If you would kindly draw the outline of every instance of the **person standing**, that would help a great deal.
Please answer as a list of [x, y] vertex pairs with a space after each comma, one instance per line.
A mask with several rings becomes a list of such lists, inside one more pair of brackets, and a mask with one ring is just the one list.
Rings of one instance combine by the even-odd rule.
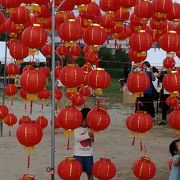
[[94, 141], [94, 135], [93, 131], [89, 130], [86, 120], [86, 119], [88, 112], [92, 109], [87, 108], [83, 108], [81, 111], [81, 112], [83, 116], [83, 120], [81, 125], [82, 126], [74, 130], [74, 156], [81, 164], [84, 172], [87, 174], [88, 180], [93, 180], [92, 168], [93, 166], [93, 149], [92, 144]]

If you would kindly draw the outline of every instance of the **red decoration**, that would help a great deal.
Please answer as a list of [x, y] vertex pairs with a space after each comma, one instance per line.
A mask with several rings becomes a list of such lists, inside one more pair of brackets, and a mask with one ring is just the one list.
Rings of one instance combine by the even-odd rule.
[[121, 22], [129, 19], [130, 13], [129, 8], [120, 7], [118, 11], [116, 11], [114, 17], [117, 25], [117, 22], [121, 21]]
[[155, 11], [159, 13], [159, 14], [162, 13], [164, 14], [169, 12], [172, 8], [172, 3], [173, 5], [172, 0], [154, 0], [153, 3], [155, 10]]
[[113, 19], [110, 15], [106, 14], [100, 17], [100, 25], [105, 28], [108, 33], [109, 29], [111, 29], [115, 24], [114, 20]]
[[[110, 73], [108, 73], [103, 69], [98, 68], [96, 69], [91, 71], [88, 75], [88, 85], [94, 89], [95, 89], [95, 93], [97, 89], [97, 94], [98, 92], [98, 88], [99, 90], [101, 89], [108, 88], [110, 84], [111, 80], [111, 78], [109, 74]], [[102, 80], [103, 78], [103, 82]], [[100, 92], [101, 94], [101, 91]]]
[[172, 6], [172, 8], [168, 11], [167, 16], [168, 19], [171, 20], [175, 20], [180, 19], [180, 13], [179, 8], [180, 10], [180, 4], [178, 3], [173, 3]]
[[140, 179], [146, 180], [150, 180], [151, 179], [155, 176], [156, 172], [156, 168], [155, 164], [151, 161], [151, 159], [145, 156], [143, 157], [139, 160], [135, 161], [134, 165], [133, 166], [133, 172], [136, 177]]
[[28, 116], [22, 116], [19, 120], [19, 125], [26, 123], [31, 123], [32, 121], [30, 117]]
[[94, 109], [89, 112], [87, 116], [87, 123], [90, 128], [95, 131], [101, 131], [107, 128], [110, 124], [110, 117], [106, 110], [100, 107], [98, 107]]
[[160, 45], [162, 49], [168, 52], [174, 52], [178, 51], [178, 50], [180, 46], [180, 35], [178, 34], [174, 31], [170, 31], [166, 33], [161, 36], [160, 41]]
[[18, 65], [17, 65], [13, 63], [9, 63], [6, 67], [6, 73], [12, 78], [13, 78], [18, 74], [20, 73], [20, 69], [19, 69]]
[[33, 100], [37, 98], [36, 95], [39, 92], [44, 88], [46, 81], [44, 74], [42, 74], [40, 70], [36, 69], [32, 70], [27, 70], [23, 72], [20, 78], [20, 82], [22, 89], [26, 91], [28, 93], [28, 97], [27, 97], [28, 99]]
[[59, 101], [62, 97], [62, 91], [60, 89], [56, 88], [55, 89], [55, 97], [56, 101]]
[[42, 54], [47, 58], [50, 58], [52, 54], [52, 46], [49, 44], [45, 44], [41, 49]]
[[70, 11], [74, 9], [75, 3], [74, 1], [70, 0], [62, 1], [64, 0], [56, 0], [55, 2], [55, 6], [57, 6], [58, 7], [61, 3], [61, 6], [59, 10], [62, 11]]
[[72, 104], [75, 106], [82, 106], [85, 102], [85, 97], [81, 94], [77, 92], [76, 94], [75, 92], [72, 96], [71, 101], [72, 99]]
[[63, 59], [67, 54], [68, 56], [69, 51], [67, 47], [61, 44], [56, 48], [56, 52], [60, 57], [61, 55]]
[[21, 98], [24, 98], [22, 99], [27, 100], [27, 92], [22, 89], [21, 88], [20, 93]]
[[13, 23], [9, 17], [7, 20], [5, 20], [3, 24], [4, 24], [4, 30], [10, 34], [8, 35], [12, 38], [17, 37], [18, 32], [18, 28], [17, 28], [16, 24]]
[[9, 0], [1, 0], [0, 3], [1, 1], [1, 5], [8, 9], [13, 9], [21, 5], [22, 1], [23, 0], [13, 0], [15, 1]]
[[38, 98], [44, 101], [44, 100], [48, 100], [49, 99], [51, 95], [50, 91], [45, 88], [39, 92], [38, 92], [37, 96], [38, 94]]
[[66, 66], [61, 69], [60, 76], [61, 83], [69, 88], [75, 88], [81, 85], [84, 79], [84, 72], [79, 66], [73, 65], [70, 65]]
[[33, 150], [35, 145], [39, 144], [42, 138], [43, 133], [42, 130], [42, 129], [38, 124], [34, 123], [24, 123], [20, 125], [17, 129], [16, 134], [17, 140], [18, 140], [20, 144], [24, 145], [26, 150], [28, 151], [32, 151]]
[[165, 58], [163, 62], [163, 66], [167, 69], [172, 69], [175, 65], [176, 63], [174, 59], [170, 57], [166, 57], [168, 58]]
[[113, 12], [117, 11], [120, 7], [119, 0], [110, 0], [112, 1], [106, 0], [100, 0], [99, 5], [101, 9], [102, 10], [106, 12], [112, 13]]
[[144, 30], [140, 30], [142, 31], [132, 34], [132, 36], [130, 38], [129, 43], [131, 48], [135, 51], [145, 51], [149, 50], [152, 46], [153, 40], [151, 35], [145, 31]]
[[17, 121], [17, 117], [13, 114], [11, 113], [7, 115], [4, 120], [4, 123], [10, 127], [14, 126], [16, 123]]
[[5, 21], [5, 17], [3, 12], [1, 10], [0, 13], [0, 24], [1, 24]]
[[180, 130], [180, 111], [179, 110], [175, 110], [171, 112], [168, 118], [168, 122], [171, 127], [172, 128], [178, 131]]
[[145, 51], [138, 52], [131, 49], [130, 48], [128, 55], [131, 61], [135, 62], [136, 63], [140, 63], [144, 61], [147, 57], [147, 52]]
[[21, 37], [26, 46], [30, 48], [30, 52], [28, 53], [33, 54], [34, 54], [36, 50], [37, 50], [43, 47], [45, 44], [47, 40], [47, 36], [45, 31], [42, 27], [38, 26], [31, 26], [27, 27], [22, 33], [22, 36]]
[[78, 90], [79, 93], [86, 97], [89, 97], [91, 95], [91, 91], [90, 91], [89, 87], [84, 86], [82, 87]]
[[10, 55], [18, 62], [16, 63], [20, 63], [24, 61], [22, 60], [28, 56], [28, 49], [25, 45], [24, 43], [20, 42], [15, 42], [11, 44], [9, 48]]
[[2, 120], [8, 115], [9, 111], [6, 105], [0, 105], [0, 122]]
[[93, 166], [93, 175], [98, 179], [105, 180], [109, 180], [113, 178], [116, 174], [116, 168], [114, 164], [112, 163], [110, 159], [104, 158], [100, 158], [100, 160], [96, 161], [94, 165]]
[[79, 161], [72, 157], [73, 158], [67, 158], [61, 162], [60, 163], [57, 168], [57, 170], [59, 177], [65, 180], [67, 179], [70, 180], [79, 180], [83, 170], [82, 167], [81, 163]]
[[138, 2], [138, 0], [131, 0], [127, 1], [121, 0], [119, 2], [122, 7], [130, 8], [131, 7], [135, 6]]
[[178, 104], [178, 99], [175, 97], [170, 96], [166, 99], [166, 103], [169, 107], [173, 108], [177, 106]]
[[84, 72], [90, 73], [88, 72], [92, 71], [92, 69], [93, 69], [91, 64], [87, 63], [82, 67], [82, 68]]
[[55, 78], [58, 79], [59, 79], [61, 69], [63, 68], [59, 65], [60, 66], [56, 66], [55, 69]]
[[96, 65], [98, 63], [99, 59], [99, 57], [97, 53], [93, 52], [87, 52], [85, 55], [85, 59], [86, 63], [89, 63], [93, 65], [94, 63]]
[[11, 98], [13, 98], [13, 95], [14, 97], [17, 93], [18, 92], [18, 88], [13, 84], [8, 84], [7, 86], [6, 84], [4, 91], [7, 96]]
[[72, 56], [73, 59], [78, 59], [79, 55], [80, 57], [81, 51], [82, 51], [80, 46], [78, 45], [74, 45], [76, 46], [72, 46], [69, 50], [69, 55]]
[[77, 128], [80, 127], [80, 126], [82, 122], [82, 116], [81, 112], [77, 109], [73, 108], [63, 108], [65, 109], [61, 109], [61, 110], [58, 114], [57, 118], [60, 124], [60, 126], [66, 130], [72, 130]]
[[44, 74], [47, 79], [50, 74], [51, 73], [49, 68], [46, 66], [42, 66], [44, 67], [40, 67], [39, 70], [41, 70]]
[[138, 97], [143, 96], [144, 92], [150, 85], [150, 80], [148, 76], [147, 76], [145, 72], [136, 72], [132, 73], [128, 78], [127, 81], [127, 87], [129, 91], [133, 93], [135, 97]]
[[48, 122], [47, 118], [43, 116], [39, 116], [36, 120], [36, 123], [40, 125], [42, 129], [46, 128], [48, 124]]

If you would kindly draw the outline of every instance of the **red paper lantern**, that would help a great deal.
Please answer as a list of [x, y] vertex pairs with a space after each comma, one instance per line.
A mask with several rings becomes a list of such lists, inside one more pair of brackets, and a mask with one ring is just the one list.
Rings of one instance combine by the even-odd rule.
[[166, 74], [163, 78], [163, 83], [162, 81], [164, 89], [169, 92], [173, 95], [180, 95], [178, 94], [180, 93], [176, 92], [180, 90], [180, 74], [178, 73], [168, 73], [170, 74]]
[[5, 18], [4, 14], [0, 9], [0, 24], [2, 24], [5, 20]]
[[42, 129], [46, 128], [48, 124], [48, 122], [47, 118], [43, 116], [39, 116], [36, 120], [36, 123], [40, 125]]
[[49, 68], [47, 66], [43, 66], [38, 69], [43, 72], [46, 78], [48, 78], [48, 77], [51, 73]]
[[1, 0], [0, 3], [1, 1], [1, 5], [10, 10], [12, 10], [10, 12], [15, 8], [21, 5], [22, 1], [23, 0], [12, 0], [14, 1], [10, 0]]
[[79, 55], [80, 57], [81, 51], [82, 51], [80, 46], [79, 45], [75, 45], [75, 46], [70, 47], [69, 51], [69, 55], [72, 56], [73, 59], [78, 59]]
[[130, 48], [128, 55], [131, 61], [135, 62], [136, 63], [140, 63], [144, 61], [147, 57], [147, 52], [145, 51], [138, 52], [131, 49]]
[[144, 18], [148, 18], [148, 19], [152, 17], [153, 13], [153, 4], [149, 1], [141, 1], [135, 6], [134, 11], [135, 15], [139, 18], [143, 19]]
[[66, 91], [66, 97], [71, 100], [73, 96], [76, 92], [77, 91], [74, 92]]
[[106, 14], [100, 17], [100, 25], [104, 28], [105, 28], [108, 33], [110, 28], [111, 29], [115, 24], [115, 21], [114, 20], [110, 15]]
[[48, 90], [45, 88], [39, 92], [38, 93], [37, 95], [39, 99], [44, 100], [42, 101], [50, 99], [51, 93], [48, 91], [50, 90]]
[[89, 97], [91, 95], [91, 91], [90, 91], [89, 87], [84, 86], [82, 87], [78, 90], [79, 93], [86, 97]]
[[61, 69], [63, 68], [59, 65], [60, 66], [56, 66], [55, 69], [55, 78], [58, 79], [59, 79]]
[[30, 117], [28, 116], [22, 116], [19, 120], [19, 125], [26, 123], [31, 123], [32, 121]]
[[127, 1], [121, 0], [119, 1], [120, 5], [120, 6], [128, 8], [135, 6], [138, 2], [138, 0], [129, 0]]
[[153, 124], [153, 121], [151, 116], [145, 112], [138, 112], [133, 114], [128, 117], [127, 117], [126, 121], [126, 125], [129, 130], [133, 132], [134, 135], [140, 134], [144, 133], [148, 131], [152, 128]]
[[44, 88], [46, 81], [45, 75], [39, 70], [37, 69], [33, 69], [35, 70], [27, 70], [23, 72], [20, 78], [20, 82], [22, 89], [26, 91], [28, 95], [27, 98], [30, 100], [34, 100], [38, 97], [37, 96], [36, 94], [42, 90]]
[[4, 123], [10, 127], [14, 126], [15, 125], [17, 121], [17, 117], [12, 113], [11, 113], [7, 115], [4, 120]]
[[71, 101], [72, 99], [72, 104], [75, 106], [82, 106], [85, 102], [85, 97], [81, 94], [77, 92], [76, 94], [75, 92], [72, 96]]
[[60, 57], [61, 55], [63, 59], [67, 54], [68, 56], [69, 51], [67, 47], [61, 44], [56, 48], [56, 52]]
[[163, 61], [163, 66], [167, 69], [172, 69], [175, 65], [176, 63], [174, 59], [170, 57], [166, 57]]
[[84, 72], [90, 73], [88, 72], [92, 71], [92, 69], [93, 69], [91, 64], [87, 63], [82, 67], [82, 68]]
[[20, 69], [19, 69], [18, 65], [17, 65], [13, 63], [9, 63], [6, 67], [6, 73], [12, 78], [13, 78], [18, 74], [20, 73]]
[[116, 168], [114, 164], [112, 163], [110, 159], [104, 158], [100, 158], [100, 160], [96, 161], [94, 165], [93, 166], [93, 175], [98, 179], [105, 180], [109, 180], [113, 178], [116, 174]]
[[[101, 89], [108, 88], [110, 84], [111, 80], [111, 78], [108, 72], [107, 73], [104, 69], [98, 68], [96, 69], [91, 71], [88, 75], [88, 85], [94, 89], [96, 93], [96, 89], [98, 94], [98, 88], [99, 90]], [[102, 80], [103, 78], [103, 82]]]
[[101, 131], [107, 128], [110, 124], [110, 117], [106, 110], [100, 107], [95, 108], [97, 109], [93, 109], [88, 113], [87, 118], [87, 123], [90, 128], [95, 131]]
[[156, 172], [156, 168], [155, 164], [151, 161], [151, 159], [145, 156], [143, 157], [140, 158], [142, 159], [135, 161], [135, 162], [133, 166], [133, 172], [136, 177], [140, 179], [149, 180], [153, 178], [155, 176]]
[[16, 134], [17, 140], [18, 140], [20, 144], [24, 145], [26, 150], [30, 152], [33, 150], [34, 150], [34, 146], [40, 143], [43, 134], [42, 129], [37, 123], [24, 123], [20, 125], [17, 129]]
[[69, 88], [75, 88], [81, 85], [84, 79], [84, 72], [79, 66], [73, 65], [69, 65], [64, 67], [61, 69], [60, 75], [60, 79], [61, 83]]
[[109, 0], [111, 1], [107, 0], [100, 0], [99, 5], [102, 11], [103, 9], [104, 12], [108, 12], [111, 13], [117, 11], [120, 7], [119, 0]]
[[177, 106], [178, 104], [178, 99], [176, 97], [170, 96], [166, 99], [166, 103], [169, 107], [173, 108]]
[[13, 23], [20, 25], [22, 25], [28, 22], [29, 20], [30, 22], [30, 12], [27, 8], [23, 6], [20, 6], [16, 8], [10, 15], [10, 17]]
[[50, 58], [52, 54], [52, 46], [49, 44], [45, 44], [41, 49], [42, 54], [47, 58]]
[[72, 11], [74, 9], [75, 3], [74, 1], [70, 0], [62, 1], [64, 0], [56, 0], [55, 2], [55, 6], [57, 6], [57, 7], [61, 4], [60, 8], [58, 9], [61, 11]]
[[[71, 19], [61, 24], [59, 28], [59, 35], [61, 39], [67, 42], [77, 41], [78, 40], [82, 38], [82, 29], [81, 25], [77, 22], [76, 23], [75, 19]], [[70, 43], [67, 43], [67, 45], [72, 45], [70, 44], [72, 43], [68, 44]]]
[[129, 19], [130, 13], [129, 8], [120, 7], [118, 11], [116, 11], [114, 17], [116, 22], [121, 21], [121, 22]]
[[6, 105], [0, 105], [0, 122], [2, 120], [8, 115], [9, 111]]
[[61, 110], [58, 114], [57, 118], [62, 128], [64, 128], [66, 130], [72, 130], [77, 128], [80, 127], [80, 126], [82, 122], [82, 116], [81, 112], [77, 109], [73, 108], [63, 108], [65, 109], [61, 109]]
[[180, 45], [180, 35], [178, 34], [174, 31], [170, 31], [166, 33], [161, 36], [160, 41], [160, 45], [162, 49], [168, 52], [175, 52], [179, 49]]
[[14, 42], [16, 43], [12, 43], [9, 48], [10, 55], [18, 62], [16, 63], [20, 63], [24, 61], [22, 60], [28, 56], [28, 49], [23, 42]]
[[21, 98], [24, 98], [22, 99], [27, 100], [27, 92], [22, 89], [21, 88], [20, 93]]
[[129, 43], [131, 48], [135, 51], [145, 51], [149, 50], [152, 46], [153, 42], [152, 36], [150, 34], [143, 30], [140, 30], [142, 31], [132, 34], [132, 36], [130, 38]]
[[45, 44], [47, 40], [47, 36], [45, 31], [42, 27], [38, 26], [30, 26], [28, 27], [23, 31], [21, 36], [22, 40], [25, 44], [26, 46], [30, 48], [29, 54], [34, 54], [36, 50], [37, 50], [43, 47]]
[[178, 131], [180, 130], [180, 111], [179, 110], [175, 110], [171, 112], [168, 118], [168, 122], [171, 127], [172, 128]]
[[67, 179], [70, 180], [79, 180], [83, 170], [82, 167], [81, 163], [79, 161], [72, 157], [73, 158], [67, 158], [61, 162], [60, 163], [57, 168], [57, 170], [59, 177], [65, 180]]
[[55, 132], [56, 133], [60, 132], [59, 131], [59, 127], [60, 129], [61, 127], [60, 123], [56, 117], [55, 118], [54, 124]]
[[18, 88], [13, 84], [8, 84], [7, 86], [6, 84], [4, 91], [7, 96], [11, 98], [17, 94], [18, 90]]
[[180, 10], [180, 4], [178, 3], [173, 3], [172, 6], [172, 8], [168, 11], [167, 16], [168, 19], [171, 20], [176, 20], [180, 19], [180, 13], [179, 8]]
[[127, 87], [129, 91], [133, 93], [135, 97], [138, 97], [143, 96], [144, 92], [150, 85], [150, 80], [148, 76], [147, 76], [145, 72], [136, 72], [132, 73], [128, 78], [127, 81]]
[[165, 14], [169, 12], [172, 8], [172, 4], [173, 4], [172, 0], [154, 0], [153, 3], [154, 7], [156, 12]]
[[85, 54], [85, 59], [86, 63], [89, 63], [93, 65], [94, 63], [96, 65], [98, 63], [99, 59], [99, 57], [97, 53], [93, 52], [88, 52], [86, 53]]
[[60, 89], [56, 88], [55, 89], [55, 100], [58, 101], [62, 98], [62, 91]]

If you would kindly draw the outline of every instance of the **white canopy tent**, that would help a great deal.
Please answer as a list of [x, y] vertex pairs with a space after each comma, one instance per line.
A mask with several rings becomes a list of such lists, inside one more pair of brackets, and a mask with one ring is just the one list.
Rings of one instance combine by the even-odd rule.
[[[31, 56], [26, 57], [24, 60], [24, 62], [31, 62], [33, 58], [34, 63], [35, 62], [46, 62], [46, 59], [40, 51], [38, 54], [33, 57]], [[4, 64], [5, 60], [5, 49], [6, 45], [4, 41], [0, 41], [0, 58], [1, 64]], [[12, 63], [10, 62], [14, 62], [14, 61], [9, 52], [9, 49], [7, 49], [7, 64]]]
[[[147, 56], [146, 61], [149, 61], [152, 67], [153, 66], [158, 67], [162, 67], [163, 65], [163, 60], [166, 58], [167, 52], [163, 50], [160, 48], [152, 48], [147, 52]], [[175, 67], [176, 65], [176, 67], [180, 67], [180, 57], [179, 59], [176, 55], [174, 58], [174, 59], [176, 63]]]

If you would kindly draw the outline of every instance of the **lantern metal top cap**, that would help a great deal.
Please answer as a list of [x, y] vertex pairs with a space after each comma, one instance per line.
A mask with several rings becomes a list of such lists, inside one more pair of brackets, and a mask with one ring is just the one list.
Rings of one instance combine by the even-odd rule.
[[100, 158], [100, 162], [101, 161], [111, 162], [111, 160], [107, 158]]
[[169, 33], [178, 33], [176, 31], [172, 30], [170, 30]]
[[146, 156], [144, 156], [140, 158], [143, 160], [150, 161], [152, 160], [148, 157]]
[[75, 22], [75, 19], [69, 19], [66, 21], [71, 22]]
[[73, 157], [66, 157], [65, 159], [68, 161], [74, 161], [76, 159]]
[[33, 24], [34, 27], [40, 27], [40, 24], [34, 23], [36, 24]]

